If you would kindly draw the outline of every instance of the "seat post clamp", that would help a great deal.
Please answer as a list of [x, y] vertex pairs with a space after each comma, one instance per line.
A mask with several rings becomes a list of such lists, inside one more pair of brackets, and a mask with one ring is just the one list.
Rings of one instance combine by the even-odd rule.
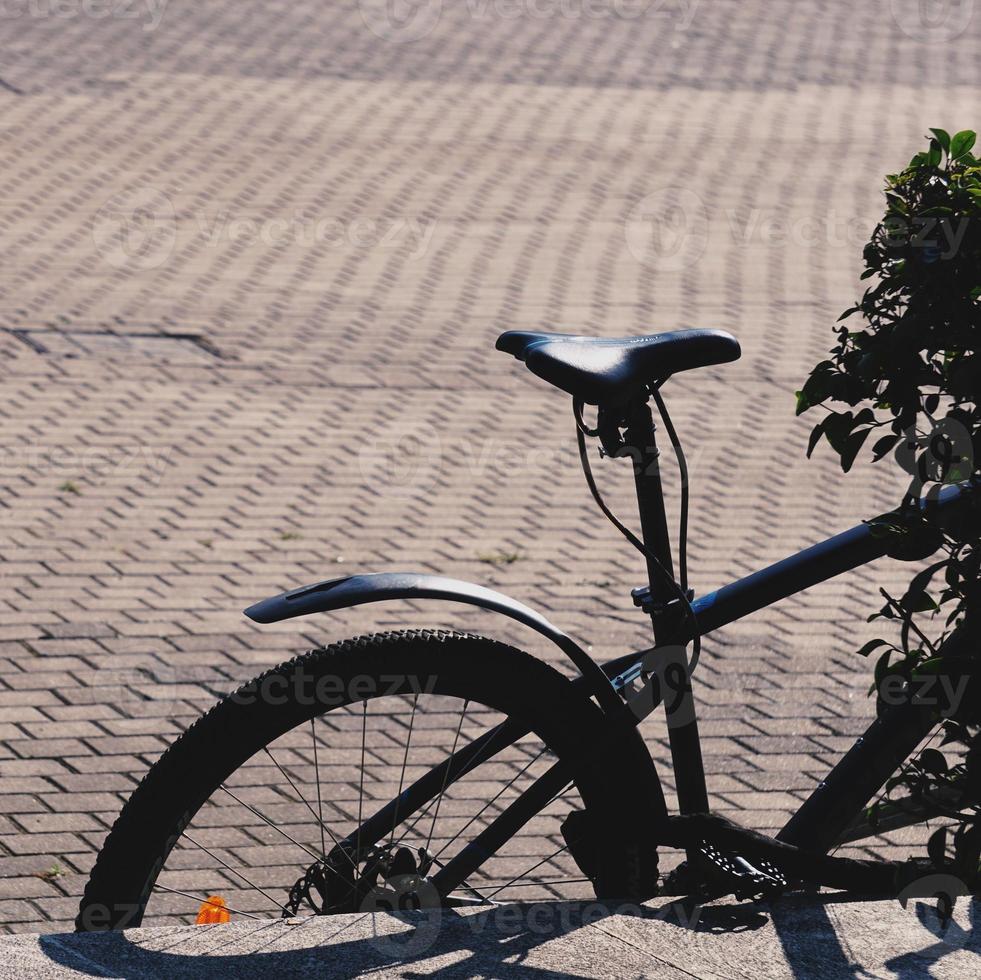
[[[634, 605], [650, 616], [657, 617], [678, 606], [681, 602], [680, 598], [674, 598], [666, 601], [654, 600], [649, 586], [642, 586], [631, 589], [631, 595]], [[694, 590], [689, 589], [685, 592], [685, 597], [689, 603], [694, 599]]]

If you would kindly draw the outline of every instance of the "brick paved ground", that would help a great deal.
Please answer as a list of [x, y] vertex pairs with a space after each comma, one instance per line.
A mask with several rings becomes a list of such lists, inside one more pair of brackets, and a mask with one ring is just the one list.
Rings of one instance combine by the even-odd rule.
[[[590, 507], [573, 457], [568, 403], [491, 348], [500, 329], [535, 326], [616, 335], [695, 325], [726, 327], [744, 343], [740, 363], [671, 381], [668, 398], [690, 449], [694, 494], [691, 556], [695, 588], [708, 589], [892, 504], [898, 489], [887, 473], [840, 476], [828, 458], [802, 459], [809, 422], [793, 419], [792, 392], [827, 347], [835, 316], [857, 296], [861, 245], [878, 212], [881, 175], [908, 159], [928, 126], [974, 127], [981, 14], [962, 3], [947, 22], [920, 22], [917, 3], [762, 3], [418, 4], [403, 22], [386, 22], [382, 0], [270, 3], [172, 0], [164, 5], [48, 5], [7, 5], [0, 62], [2, 114], [2, 520], [0, 541], [0, 922], [13, 931], [64, 928], [106, 828], [149, 762], [218, 693], [305, 645], [381, 626], [458, 625], [492, 632], [553, 658], [536, 637], [466, 610], [380, 606], [278, 628], [254, 629], [239, 609], [272, 591], [353, 569], [416, 568], [482, 581], [534, 603], [603, 656], [645, 643], [645, 628], [626, 595], [641, 568]], [[886, 564], [779, 606], [712, 637], [699, 670], [707, 765], [720, 809], [759, 829], [776, 828], [871, 712], [853, 654], [880, 584], [898, 583], [907, 570]], [[220, 842], [238, 861], [276, 870], [271, 841], [245, 820]], [[599, 471], [622, 509], [631, 503], [607, 466]], [[378, 462], [399, 446], [399, 467]]]

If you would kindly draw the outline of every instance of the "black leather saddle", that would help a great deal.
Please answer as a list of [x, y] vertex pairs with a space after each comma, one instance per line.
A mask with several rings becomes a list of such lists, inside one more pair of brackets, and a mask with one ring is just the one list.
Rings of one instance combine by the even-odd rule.
[[688, 329], [637, 337], [605, 338], [514, 330], [500, 335], [495, 346], [523, 361], [534, 374], [588, 404], [595, 405], [621, 404], [642, 393], [647, 386], [680, 371], [734, 361], [739, 358], [741, 351], [738, 341], [727, 332], [707, 329]]

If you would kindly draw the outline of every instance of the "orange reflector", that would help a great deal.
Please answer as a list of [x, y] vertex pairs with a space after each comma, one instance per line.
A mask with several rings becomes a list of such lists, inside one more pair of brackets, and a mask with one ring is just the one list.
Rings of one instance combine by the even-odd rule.
[[211, 895], [200, 906], [196, 921], [196, 925], [228, 923], [231, 919], [231, 915], [222, 896]]

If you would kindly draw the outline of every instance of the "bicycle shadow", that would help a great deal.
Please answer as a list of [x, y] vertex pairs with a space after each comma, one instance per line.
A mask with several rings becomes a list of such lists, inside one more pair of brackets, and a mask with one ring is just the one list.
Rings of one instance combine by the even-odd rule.
[[[283, 940], [281, 920], [255, 925], [197, 927], [189, 939], [187, 928], [148, 932], [39, 936], [39, 948], [50, 961], [90, 976], [176, 977], [193, 976], [308, 978], [313, 975], [397, 974], [401, 977], [503, 975], [531, 980], [593, 974], [576, 972], [577, 952], [542, 950], [550, 942], [596, 926], [604, 932], [599, 942], [622, 948], [622, 936], [602, 928], [609, 921], [665, 922], [674, 927], [720, 935], [762, 928], [769, 919], [757, 910], [740, 907], [689, 907], [675, 901], [659, 907], [607, 904], [594, 901], [515, 904], [472, 911], [438, 910], [409, 913], [370, 913], [347, 917], [344, 926], [325, 928], [330, 919], [309, 920], [290, 929], [288, 943], [305, 943], [298, 948], [275, 949]], [[404, 929], [391, 928], [398, 922]]]
[[[280, 920], [182, 929], [38, 937], [39, 948], [49, 961], [88, 976], [167, 978], [187, 977], [296, 978], [317, 975], [446, 976], [505, 976], [541, 980], [619, 970], [620, 974], [676, 976], [687, 971], [697, 974], [699, 963], [714, 975], [730, 975], [725, 966], [752, 956], [766, 975], [819, 976], [833, 980], [869, 976], [869, 949], [859, 949], [863, 925], [843, 927], [831, 914], [836, 904], [856, 905], [854, 898], [819, 895], [784, 898], [775, 904], [714, 904], [702, 907], [682, 899], [642, 906], [575, 902], [534, 903], [467, 910], [439, 910], [345, 916], [342, 924], [331, 918], [310, 919], [287, 927]], [[959, 926], [946, 937], [923, 932], [926, 947], [889, 957], [888, 949], [874, 965], [902, 978], [921, 977], [956, 948], [981, 953], [981, 903], [975, 898], [968, 908], [969, 930]], [[917, 909], [910, 918], [930, 928], [928, 909]], [[845, 919], [857, 915], [850, 907]]]
[[[868, 978], [868, 963], [859, 962], [856, 947], [860, 945], [861, 934], [834, 921], [831, 912], [838, 905], [859, 906], [862, 900], [850, 895], [811, 895], [797, 902], [792, 899], [773, 904], [771, 911], [774, 927], [788, 964], [795, 977]], [[907, 928], [916, 942], [927, 942], [926, 946], [882, 958], [880, 966], [899, 980], [919, 980], [932, 975], [931, 968], [947, 957], [962, 950], [981, 955], [981, 898], [960, 899], [959, 920], [969, 922], [968, 928], [953, 920], [944, 922], [939, 919], [935, 901], [917, 902], [905, 913], [910, 916]], [[913, 927], [914, 920], [921, 928]]]

